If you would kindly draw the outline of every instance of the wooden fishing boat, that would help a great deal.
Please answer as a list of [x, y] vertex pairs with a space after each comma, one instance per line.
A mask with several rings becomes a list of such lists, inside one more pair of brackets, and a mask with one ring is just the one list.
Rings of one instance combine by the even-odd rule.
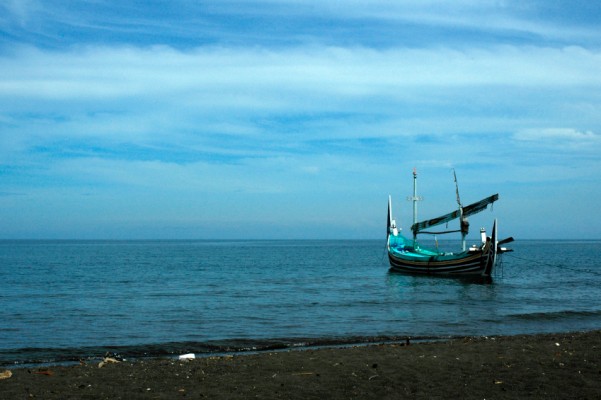
[[[454, 171], [457, 197], [458, 209], [442, 216], [417, 223], [417, 202], [422, 199], [417, 196], [417, 172], [413, 170], [413, 196], [409, 198], [413, 203], [413, 224], [411, 228], [413, 240], [402, 235], [392, 216], [392, 201], [389, 195], [387, 234], [387, 247], [391, 271], [414, 274], [466, 277], [478, 277], [490, 279], [500, 254], [511, 250], [500, 245], [513, 241], [511, 237], [498, 241], [498, 234], [497, 219], [493, 223], [491, 236], [487, 236], [484, 228], [481, 229], [481, 243], [466, 249], [466, 239], [469, 229], [469, 224], [467, 217], [485, 210], [488, 206], [498, 200], [499, 196], [495, 194], [467, 206], [463, 206], [460, 200], [456, 176]], [[440, 251], [436, 248], [427, 248], [420, 245], [417, 239], [417, 234], [443, 234], [460, 232], [462, 237], [462, 249], [456, 252], [446, 252]], [[438, 232], [427, 231], [426, 229], [449, 222], [459, 218], [460, 224], [459, 230], [454, 230]]]

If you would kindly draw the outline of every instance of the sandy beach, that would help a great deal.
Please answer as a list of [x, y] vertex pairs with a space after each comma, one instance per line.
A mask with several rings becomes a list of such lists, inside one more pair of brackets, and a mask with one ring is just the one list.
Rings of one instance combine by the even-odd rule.
[[156, 359], [131, 362], [107, 362], [100, 368], [98, 361], [74, 366], [10, 369], [10, 377], [0, 380], [0, 397], [4, 399], [175, 399], [179, 398], [236, 399], [389, 399], [408, 398], [412, 399], [455, 398], [479, 399], [552, 398], [601, 398], [601, 331], [579, 333], [468, 338], [428, 343], [404, 343], [301, 350], [202, 358], [192, 360]]

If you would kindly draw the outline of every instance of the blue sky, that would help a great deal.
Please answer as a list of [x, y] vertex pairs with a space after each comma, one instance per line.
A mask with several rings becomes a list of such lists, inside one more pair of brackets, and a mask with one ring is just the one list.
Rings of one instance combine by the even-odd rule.
[[427, 218], [451, 211], [456, 205], [452, 169], [456, 171], [464, 204], [498, 192], [501, 200], [492, 209], [471, 218], [473, 235], [499, 217], [501, 235], [519, 238], [601, 238], [601, 33], [601, 6], [595, 2], [553, 1], [390, 1], [386, 0], [254, 1], [95, 1], [11, 0], [0, 3], [0, 238], [150, 239], [273, 238], [383, 238], [388, 194], [392, 194], [395, 218], [408, 230], [411, 217], [412, 168], [419, 172], [420, 217]]

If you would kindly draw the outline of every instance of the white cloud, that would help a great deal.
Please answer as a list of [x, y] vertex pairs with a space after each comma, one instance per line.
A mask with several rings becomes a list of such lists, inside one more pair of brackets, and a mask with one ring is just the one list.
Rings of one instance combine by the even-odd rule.
[[[393, 141], [401, 137], [409, 138], [425, 134], [436, 136], [455, 134], [479, 135], [506, 134], [519, 142], [565, 138], [596, 140], [598, 99], [595, 88], [601, 87], [601, 53], [574, 47], [562, 49], [500, 46], [489, 50], [414, 49], [402, 48], [383, 50], [313, 46], [284, 49], [208, 47], [185, 51], [160, 46], [147, 48], [119, 47], [89, 47], [64, 51], [44, 51], [23, 47], [13, 55], [0, 58], [0, 121], [5, 128], [0, 140], [8, 145], [0, 151], [2, 158], [16, 160], [14, 152], [25, 152], [27, 148], [62, 146], [74, 141], [85, 148], [97, 146], [118, 150], [124, 144], [141, 146], [159, 156], [164, 151], [181, 151], [237, 157], [287, 157], [296, 150], [328, 152], [331, 148], [307, 147], [306, 142], [339, 139], [381, 138]], [[580, 122], [584, 130], [537, 130], [537, 126], [575, 125]], [[424, 156], [436, 153], [441, 145], [421, 143], [419, 148], [431, 148]], [[340, 150], [356, 154], [362, 151], [362, 144]], [[323, 171], [321, 164], [308, 164], [307, 171]], [[485, 151], [478, 158], [489, 157]], [[445, 157], [443, 164], [453, 163]]]
[[512, 136], [518, 141], [531, 144], [535, 142], [537, 146], [543, 146], [546, 148], [554, 148], [560, 151], [565, 151], [570, 149], [575, 150], [579, 150], [580, 155], [584, 152], [588, 153], [592, 152], [596, 154], [601, 150], [601, 135], [588, 131], [581, 131], [571, 128], [545, 128], [537, 129], [532, 128], [520, 130]]
[[[311, 108], [316, 98], [339, 96], [345, 99], [369, 96], [407, 96], [402, 89], [414, 91], [420, 88], [488, 85], [561, 87], [571, 85], [601, 85], [601, 53], [574, 47], [561, 49], [501, 46], [490, 50], [407, 49], [374, 50], [363, 48], [309, 47], [280, 50], [205, 48], [184, 52], [165, 47], [141, 48], [91, 48], [66, 52], [45, 52], [33, 49], [23, 49], [14, 56], [1, 59], [0, 97], [25, 98], [35, 100], [76, 100], [89, 101], [122, 99], [132, 103], [149, 98], [162, 102], [260, 108], [274, 108], [301, 105]], [[328, 106], [323, 101], [318, 107]]]
[[601, 136], [590, 131], [581, 131], [571, 128], [543, 128], [541, 129], [525, 129], [515, 133], [514, 138], [520, 141], [533, 142], [538, 142], [543, 141], [548, 144], [553, 144], [563, 146], [568, 142], [572, 144], [580, 145], [601, 144]]
[[244, 96], [265, 89], [282, 91], [289, 90], [304, 94], [315, 91], [319, 94], [362, 95], [377, 93], [389, 93], [398, 87], [472, 85], [513, 85], [517, 86], [579, 84], [601, 84], [601, 78], [597, 72], [601, 62], [601, 54], [575, 47], [561, 49], [500, 46], [489, 50], [409, 49], [373, 50], [364, 48], [304, 47], [283, 50], [202, 48], [193, 51], [183, 52], [164, 47], [146, 49], [124, 48], [90, 48], [85, 51], [47, 52], [31, 49], [22, 49], [16, 57], [2, 59], [0, 65], [4, 73], [1, 80], [0, 94], [55, 99], [97, 99], [170, 94], [198, 94], [200, 89], [209, 92], [225, 90]]

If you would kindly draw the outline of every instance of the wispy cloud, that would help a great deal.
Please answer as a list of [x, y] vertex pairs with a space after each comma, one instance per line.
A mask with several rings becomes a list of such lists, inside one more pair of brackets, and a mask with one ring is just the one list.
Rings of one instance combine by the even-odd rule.
[[42, 9], [42, 5], [36, 0], [6, 0], [0, 9], [4, 9], [4, 18], [2, 18], [2, 24], [6, 27], [11, 20], [16, 22], [19, 26], [25, 27], [30, 21], [35, 13]]
[[237, 0], [192, 2], [183, 0], [129, 3], [109, 1], [82, 2], [49, 0], [44, 2], [24, 1], [11, 1], [4, 5], [5, 18], [0, 20], [3, 30], [8, 34], [4, 41], [15, 43], [10, 39], [17, 37], [29, 43], [42, 43], [48, 47], [61, 48], [79, 45], [83, 42], [100, 44], [125, 43], [137, 46], [168, 44], [181, 48], [191, 48], [208, 44], [285, 46], [312, 43], [331, 45], [358, 45], [382, 47], [408, 46], [415, 47], [448, 45], [463, 47], [468, 40], [471, 45], [487, 46], [502, 43], [568, 45], [575, 42], [598, 48], [597, 21], [599, 14], [594, 6], [580, 5], [576, 8], [571, 3], [538, 1], [525, 3], [517, 1], [419, 1], [335, 1], [306, 2], [295, 0], [274, 1], [270, 0], [243, 1]]
[[[112, 221], [127, 216], [128, 201], [136, 205], [136, 215], [158, 215], [181, 224], [184, 215], [198, 215], [198, 221], [217, 221], [226, 213], [248, 222], [291, 219], [289, 223], [320, 220], [343, 221], [356, 212], [357, 220], [368, 221], [366, 231], [379, 232], [379, 197], [398, 188], [400, 170], [418, 166], [431, 183], [423, 183], [432, 198], [447, 196], [435, 187], [449, 178], [430, 171], [463, 169], [478, 190], [496, 184], [511, 197], [525, 194], [511, 185], [576, 182], [580, 189], [598, 181], [601, 122], [599, 117], [601, 78], [601, 48], [585, 11], [574, 24], [545, 3], [363, 1], [306, 3], [297, 1], [120, 3], [106, 0], [93, 2], [9, 2], [1, 6], [0, 29], [5, 33], [0, 44], [0, 193], [19, 193], [23, 196], [0, 196], [16, 225], [20, 214], [41, 217], [44, 212], [65, 216], [82, 200], [81, 219], [97, 208], [109, 213]], [[243, 195], [244, 211], [231, 211]], [[25, 205], [42, 210], [33, 214], [22, 212]], [[168, 205], [171, 198], [182, 211]]]
[[601, 136], [590, 131], [580, 131], [570, 128], [545, 128], [541, 129], [527, 129], [516, 133], [514, 137], [518, 140], [531, 142], [534, 141], [544, 141], [549, 144], [554, 144], [560, 146], [565, 146], [566, 143], [571, 143], [579, 145], [587, 145], [599, 143], [601, 142]]

